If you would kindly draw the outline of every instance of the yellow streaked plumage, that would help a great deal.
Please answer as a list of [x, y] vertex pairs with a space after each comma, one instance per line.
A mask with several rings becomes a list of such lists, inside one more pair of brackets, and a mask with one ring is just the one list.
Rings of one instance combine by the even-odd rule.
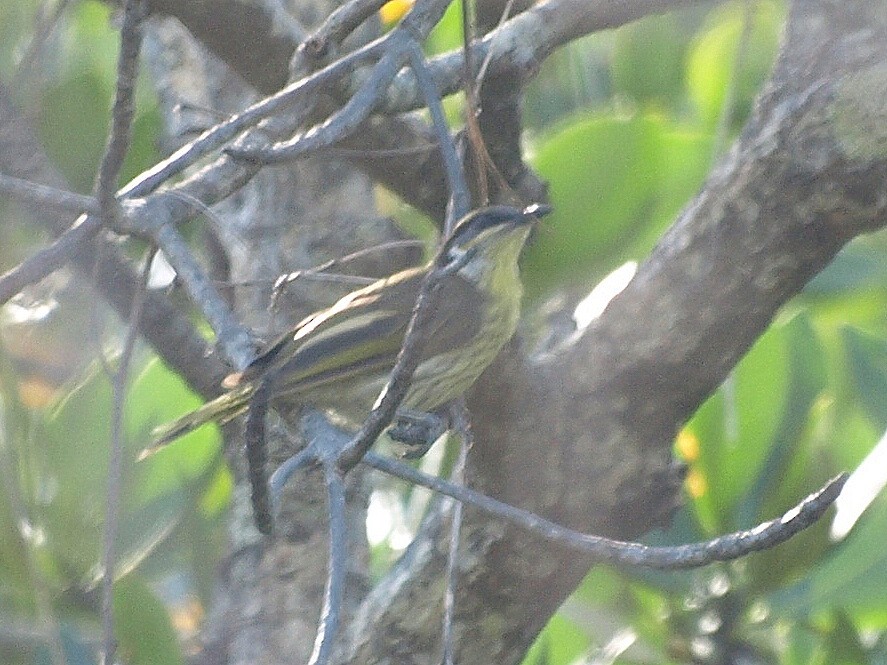
[[[225, 422], [245, 411], [259, 381], [273, 376], [273, 404], [304, 404], [335, 411], [356, 424], [368, 413], [397, 357], [422, 282], [431, 265], [398, 273], [348, 294], [331, 307], [313, 314], [277, 340], [244, 371], [225, 384], [232, 390], [157, 432], [159, 446], [211, 421]], [[435, 306], [423, 335], [419, 364], [401, 407], [415, 411], [431, 412], [467, 391], [516, 330], [522, 290], [516, 262], [534, 220], [549, 210], [536, 205], [524, 211], [501, 205], [474, 211], [459, 222], [445, 247], [455, 257], [471, 252], [461, 269], [443, 279], [435, 296]]]

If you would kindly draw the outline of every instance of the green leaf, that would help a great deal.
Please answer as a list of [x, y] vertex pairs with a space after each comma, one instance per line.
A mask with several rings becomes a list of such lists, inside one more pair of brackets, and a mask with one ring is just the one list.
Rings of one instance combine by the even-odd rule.
[[164, 605], [144, 583], [133, 575], [114, 584], [114, 611], [115, 631], [118, 641], [120, 654], [129, 665], [184, 665], [185, 661], [167, 611]]
[[[200, 403], [179, 378], [157, 361], [151, 361], [136, 377], [126, 397], [123, 445], [123, 500], [118, 548], [120, 569], [132, 568], [145, 559], [172, 531], [181, 518], [198, 480], [208, 484], [218, 473], [203, 477], [219, 461], [220, 447], [218, 435], [211, 427], [196, 432], [137, 464], [136, 457], [150, 442], [149, 434], [153, 427]], [[38, 483], [53, 488], [51, 499], [39, 504], [40, 526], [46, 530], [49, 548], [67, 569], [94, 582], [99, 554], [99, 539], [83, 539], [83, 533], [99, 533], [104, 519], [110, 432], [112, 393], [109, 379], [102, 370], [95, 369], [60, 402], [47, 421], [41, 438]], [[223, 485], [216, 489], [210, 508], [218, 510], [228, 496]]]
[[104, 507], [107, 477], [111, 411], [111, 389], [109, 381], [102, 371], [96, 370], [64, 397], [46, 421], [38, 447], [41, 463], [37, 483], [52, 488], [52, 494], [42, 501], [37, 494], [41, 528], [45, 528], [50, 549], [68, 569], [83, 574], [98, 560], [99, 544], [98, 538], [84, 538], [83, 533], [99, 533], [104, 517]]
[[852, 242], [840, 252], [832, 262], [809, 282], [804, 290], [805, 295], [826, 296], [847, 296], [861, 290], [875, 290], [884, 291], [887, 284], [887, 263], [884, 259], [884, 250], [860, 242]]
[[[89, 0], [77, 4], [68, 14], [68, 19], [62, 25], [59, 77], [42, 93], [38, 126], [41, 139], [49, 154], [74, 188], [80, 191], [90, 191], [107, 138], [115, 84], [120, 35], [111, 23], [112, 8], [105, 3]], [[154, 94], [146, 83], [140, 81], [136, 89], [136, 115], [133, 122], [131, 143], [124, 163], [122, 178], [132, 177], [155, 162], [158, 155], [155, 143], [160, 126], [160, 118], [154, 103]]]
[[698, 411], [687, 426], [701, 443], [697, 467], [707, 481], [708, 491], [695, 502], [704, 525], [716, 532], [728, 531], [748, 524], [736, 525], [735, 508], [741, 498], [753, 485], [769, 454], [775, 433], [784, 414], [791, 367], [789, 347], [792, 341], [790, 328], [783, 322], [777, 322], [761, 337], [734, 370], [727, 382]]
[[576, 623], [565, 617], [561, 613], [557, 613], [551, 619], [536, 640], [537, 650], [531, 649], [524, 662], [531, 663], [545, 663], [549, 665], [568, 665], [575, 662], [584, 653], [589, 649], [591, 643], [587, 636]]
[[462, 25], [462, 2], [451, 2], [441, 19], [432, 30], [425, 44], [425, 50], [428, 56], [435, 55], [462, 47], [463, 42]]
[[826, 385], [825, 369], [822, 352], [809, 318], [802, 312], [795, 316], [785, 325], [786, 345], [789, 357], [788, 382], [784, 405], [779, 423], [774, 433], [769, 454], [752, 486], [743, 499], [737, 511], [739, 525], [750, 525], [771, 517], [761, 514], [767, 494], [775, 488], [785, 486], [786, 472], [797, 452], [798, 447], [802, 440], [801, 436], [807, 424], [814, 401]]
[[137, 372], [128, 391], [127, 404], [127, 434], [132, 437], [142, 437], [149, 436], [152, 429], [163, 422], [173, 419], [200, 406], [204, 401], [190, 389], [181, 377], [167, 367], [156, 357], [147, 362], [141, 370]]
[[157, 105], [153, 104], [149, 107], [138, 111], [133, 121], [131, 141], [121, 171], [121, 184], [128, 181], [158, 162], [160, 157], [157, 147], [157, 139], [162, 133], [162, 120]]
[[18, 0], [14, 2], [6, 2], [0, 3], [0, 79], [8, 83], [11, 79], [14, 71], [20, 66], [19, 60], [33, 37], [34, 16], [37, 3], [35, 0]]
[[[204, 474], [218, 458], [221, 450], [218, 430], [214, 427], [203, 427], [185, 436], [139, 462], [136, 466], [132, 487], [134, 503], [147, 502], [168, 493], [180, 491]], [[138, 450], [151, 445], [150, 433], [157, 426], [200, 406], [203, 401], [189, 389], [182, 379], [155, 358], [148, 363], [133, 383], [127, 401], [126, 431], [129, 437], [139, 443], [134, 447]]]
[[[749, 113], [755, 94], [768, 75], [776, 55], [783, 16], [782, 9], [774, 2], [741, 3], [735, 2], [713, 11], [706, 27], [699, 35], [691, 49], [687, 65], [687, 84], [690, 95], [704, 123], [711, 128], [719, 123], [725, 103], [733, 94], [732, 121], [741, 122]], [[752, 24], [746, 28], [746, 6]]]
[[705, 177], [711, 158], [711, 136], [677, 127], [661, 116], [653, 114], [627, 116], [592, 114], [576, 117], [556, 132], [540, 141], [533, 164], [547, 181], [554, 212], [546, 218], [526, 251], [522, 266], [523, 278], [530, 296], [534, 297], [565, 285], [589, 285], [623, 262], [642, 258], [649, 252], [680, 209], [696, 191]]
[[628, 25], [616, 32], [612, 56], [611, 71], [614, 89], [627, 94], [639, 102], [657, 105], [671, 106], [682, 92], [684, 56], [687, 45], [686, 32], [679, 22], [675, 13], [662, 16], [648, 17]]
[[45, 90], [42, 97], [38, 124], [41, 141], [50, 156], [71, 185], [78, 191], [87, 192], [91, 190], [95, 173], [103, 152], [108, 128], [112, 90], [101, 77], [93, 71], [81, 71]]
[[887, 497], [880, 496], [870, 507], [855, 526], [846, 539], [831, 551], [829, 555], [794, 584], [771, 595], [769, 601], [774, 611], [780, 615], [802, 617], [823, 608], [838, 606], [855, 615], [884, 611], [884, 591], [887, 587], [887, 551], [884, 547], [884, 535], [887, 531]]
[[540, 143], [534, 165], [549, 184], [554, 211], [541, 227], [527, 251], [523, 265], [523, 275], [529, 291], [538, 293], [564, 282], [587, 282], [614, 263], [617, 252], [647, 220], [653, 203], [653, 179], [652, 164], [662, 123], [645, 117], [587, 116], [576, 118], [560, 131]]
[[29, 438], [30, 420], [29, 415], [18, 399], [18, 384], [4, 349], [0, 343], [0, 475], [4, 479], [0, 491], [0, 588], [4, 589], [7, 603], [18, 604], [23, 608], [32, 608], [34, 585], [28, 563], [33, 554], [29, 550], [33, 545], [24, 539], [21, 520], [28, 516], [26, 469], [32, 442]]
[[645, 257], [659, 241], [663, 233], [676, 221], [677, 215], [699, 190], [707, 175], [712, 163], [714, 138], [712, 134], [689, 129], [665, 122], [653, 159], [653, 178], [654, 198], [648, 225], [640, 229], [639, 235], [629, 245], [631, 254], [638, 258]]
[[843, 327], [842, 336], [846, 350], [846, 355], [855, 393], [866, 413], [879, 430], [887, 429], [887, 366], [887, 343], [884, 339], [869, 335], [849, 327]]
[[828, 662], [843, 665], [869, 665], [870, 662], [858, 632], [850, 618], [846, 613], [836, 609], [832, 614], [832, 625], [828, 631], [827, 636]]
[[[72, 20], [66, 24], [66, 30], [63, 36], [64, 60], [64, 69], [63, 76], [68, 77], [87, 70], [98, 76], [109, 91], [114, 89], [120, 39], [119, 31], [112, 24], [113, 7], [97, 0], [85, 0], [77, 4], [72, 14]], [[108, 103], [106, 110], [111, 109]]]

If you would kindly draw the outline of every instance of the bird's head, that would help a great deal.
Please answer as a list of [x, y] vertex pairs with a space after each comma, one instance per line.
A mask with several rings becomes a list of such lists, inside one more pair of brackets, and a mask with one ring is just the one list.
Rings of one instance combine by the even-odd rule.
[[535, 204], [521, 210], [510, 206], [500, 205], [481, 208], [470, 213], [459, 221], [446, 242], [445, 249], [447, 259], [451, 261], [459, 261], [463, 263], [462, 272], [474, 273], [480, 270], [484, 271], [500, 265], [516, 265], [517, 259], [535, 221], [552, 211], [551, 205]]

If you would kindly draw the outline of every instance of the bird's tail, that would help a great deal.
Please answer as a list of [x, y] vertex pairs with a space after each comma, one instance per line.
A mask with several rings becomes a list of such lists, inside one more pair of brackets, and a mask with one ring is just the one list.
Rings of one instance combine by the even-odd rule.
[[173, 422], [160, 426], [153, 431], [154, 445], [142, 454], [150, 454], [163, 446], [209, 422], [214, 421], [223, 424], [246, 412], [250, 400], [255, 390], [254, 384], [250, 382], [237, 387]]

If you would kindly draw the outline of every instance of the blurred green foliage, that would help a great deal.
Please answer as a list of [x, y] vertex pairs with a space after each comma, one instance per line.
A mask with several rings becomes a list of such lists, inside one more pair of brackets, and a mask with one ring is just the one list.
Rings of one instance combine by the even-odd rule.
[[[536, 303], [566, 290], [578, 296], [624, 261], [642, 260], [690, 198], [741, 127], [775, 57], [785, 7], [779, 2], [757, 1], [688, 9], [580, 40], [550, 57], [526, 98], [527, 146], [533, 164], [549, 183], [555, 209], [524, 257], [528, 297]], [[777, 516], [836, 472], [855, 467], [887, 429], [887, 239], [881, 234], [853, 243], [782, 312], [725, 383], [685, 426], [675, 446], [689, 467], [686, 505], [667, 532], [650, 535], [649, 543], [673, 544], [706, 538]], [[657, 663], [874, 663], [887, 663], [887, 501], [878, 497], [843, 542], [829, 541], [826, 522], [775, 551], [697, 572], [664, 574], [596, 567], [541, 635], [524, 662], [563, 665], [580, 662]], [[15, 349], [0, 350], [0, 622], [0, 663], [50, 663], [59, 654], [71, 665], [95, 664], [99, 535], [103, 519], [111, 400], [109, 379], [100, 365], [78, 373], [41, 406], [41, 388], [26, 380], [18, 339]], [[115, 603], [121, 655], [130, 663], [179, 664], [184, 660], [180, 643], [209, 602], [232, 485], [215, 430], [206, 427], [142, 461], [136, 456], [150, 441], [150, 429], [199, 403], [175, 376], [145, 352], [139, 355], [126, 403], [124, 485]], [[107, 6], [91, 0], [73, 4], [27, 67], [41, 84], [18, 101], [34, 109], [41, 140], [61, 173], [79, 190], [89, 191], [107, 131], [118, 43]], [[0, 79], [6, 84], [20, 75], [41, 6], [34, 0], [0, 3]], [[155, 161], [159, 115], [147, 84], [139, 87], [133, 146], [123, 177], [127, 179]], [[442, 52], [459, 44], [462, 20], [454, 4], [429, 44], [429, 52]], [[28, 254], [17, 244], [39, 240], [13, 229], [2, 232], [11, 256]], [[415, 519], [416, 494], [396, 489], [407, 523]], [[380, 544], [373, 558], [386, 560], [386, 544]]]

